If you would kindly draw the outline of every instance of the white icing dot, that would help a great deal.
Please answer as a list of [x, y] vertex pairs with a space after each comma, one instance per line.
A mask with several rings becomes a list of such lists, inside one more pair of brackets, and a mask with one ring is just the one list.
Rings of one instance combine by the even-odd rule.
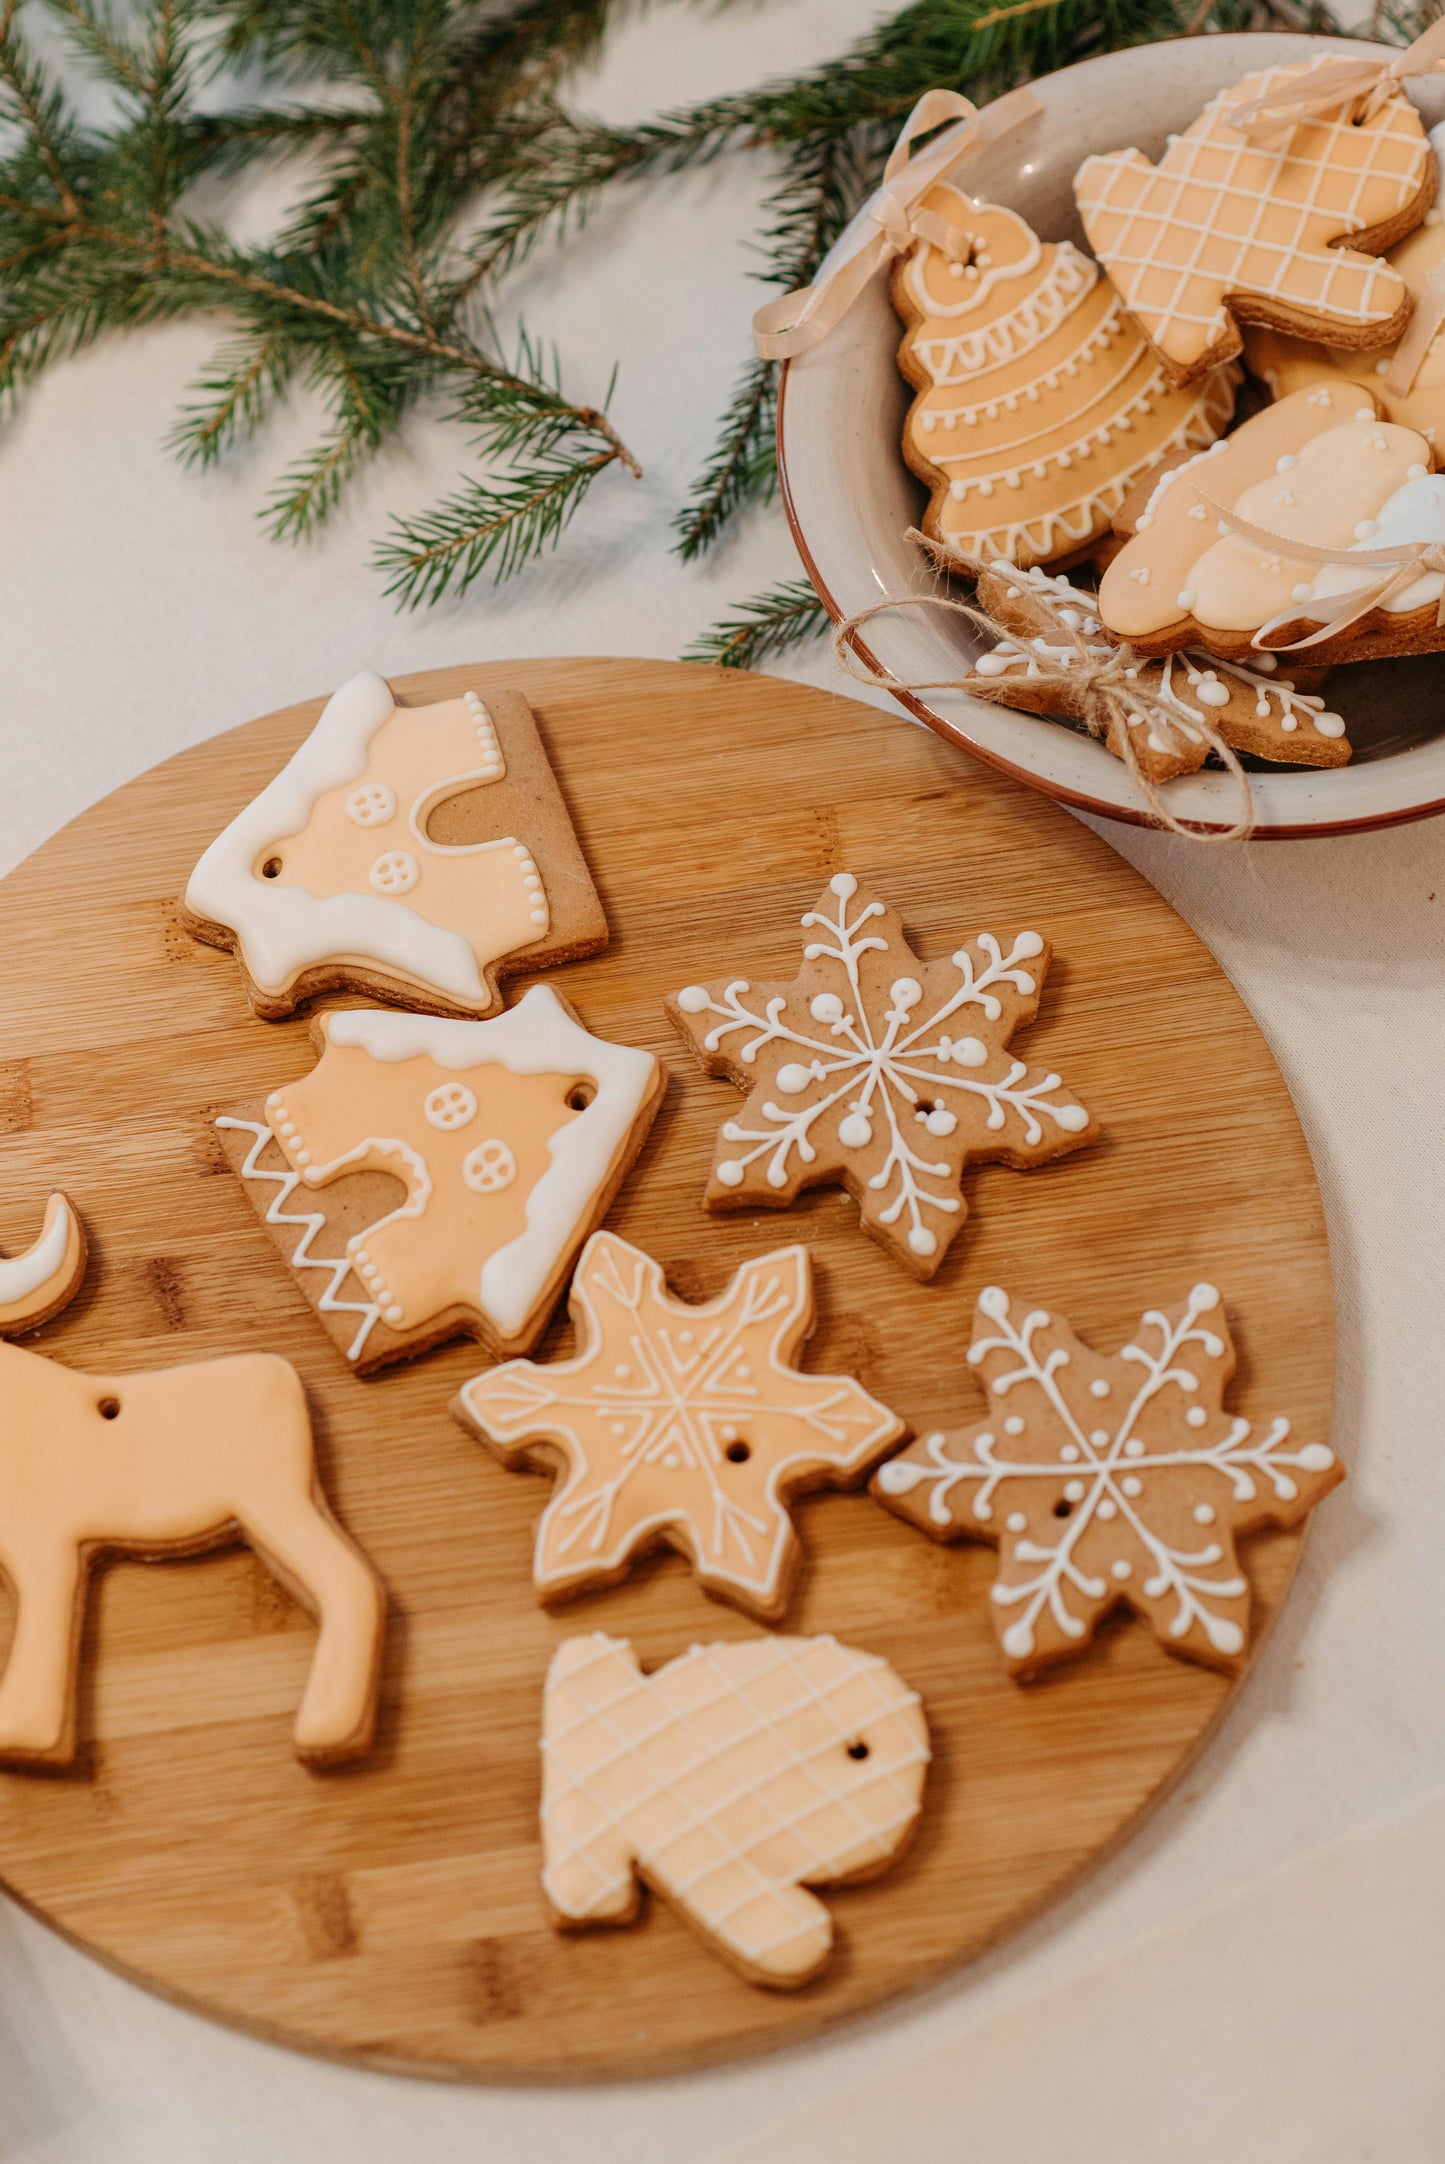
[[849, 873], [844, 871], [833, 875], [829, 882], [830, 891], [837, 897], [843, 900], [851, 899], [857, 890], [857, 879]]
[[716, 1165], [715, 1175], [719, 1183], [727, 1187], [736, 1187], [742, 1183], [745, 1170], [741, 1162], [726, 1160]]
[[1109, 1432], [1103, 1428], [1098, 1428], [1090, 1432], [1089, 1441], [1096, 1447], [1107, 1445], [1110, 1439]]
[[834, 993], [823, 993], [814, 997], [810, 1004], [810, 1013], [815, 1020], [831, 1024], [841, 1020], [844, 1012], [842, 1000]]
[[1199, 1314], [1208, 1313], [1219, 1305], [1218, 1289], [1206, 1281], [1201, 1281], [1192, 1288], [1190, 1296], [1190, 1304]]
[[1077, 1460], [1080, 1454], [1079, 1446], [1072, 1442], [1065, 1442], [1060, 1449], [1060, 1457], [1065, 1462], [1071, 1463]]
[[1102, 1520], [1112, 1520], [1117, 1514], [1117, 1506], [1110, 1497], [1104, 1496], [1100, 1501], [1097, 1507], [1097, 1515]]
[[1123, 1447], [1123, 1455], [1134, 1460], [1145, 1455], [1145, 1444], [1137, 1436], [1127, 1440]]
[[942, 1107], [937, 1107], [924, 1117], [923, 1124], [930, 1135], [941, 1138], [951, 1135], [957, 1127], [957, 1119], [954, 1113]]
[[1019, 1415], [1011, 1415], [1003, 1422], [1004, 1432], [1014, 1437], [1024, 1432], [1025, 1428], [1025, 1421]]
[[1007, 1529], [1015, 1533], [1022, 1532], [1027, 1527], [1027, 1519], [1024, 1513], [1015, 1511], [1009, 1514], [1006, 1520]]
[[1181, 609], [1190, 610], [1194, 607], [1195, 594], [1192, 589], [1184, 588], [1176, 596], [1177, 604]]
[[1116, 1558], [1111, 1567], [1113, 1577], [1121, 1582], [1128, 1579], [1131, 1574], [1131, 1565], [1127, 1558]]
[[400, 1305], [393, 1304], [385, 1307], [383, 1319], [390, 1325], [394, 1327], [402, 1324], [404, 1312]]
[[1196, 688], [1196, 695], [1202, 704], [1217, 708], [1228, 704], [1230, 694], [1228, 688], [1216, 679], [1205, 678]]
[[937, 1236], [926, 1227], [914, 1226], [908, 1234], [908, 1244], [910, 1251], [921, 1256], [930, 1256], [937, 1251]]
[[682, 989], [677, 995], [677, 1005], [683, 1012], [691, 1014], [698, 1013], [706, 1010], [710, 1003], [709, 994], [705, 987], [698, 985], [692, 985]]
[[795, 1095], [806, 1089], [812, 1078], [810, 1069], [800, 1063], [786, 1063], [779, 1071], [776, 1078], [776, 1085], [784, 1094]]
[[1076, 1503], [1082, 1500], [1086, 1492], [1086, 1488], [1084, 1482], [1078, 1479], [1067, 1482], [1064, 1489], [1065, 1498]]
[[1356, 421], [1373, 421], [1378, 418], [1373, 406], [1363, 406], [1355, 410], [1353, 417]]
[[1407, 470], [1407, 480], [1414, 481], [1425, 477], [1428, 471], [1427, 467], [1422, 464], [1416, 463], [1409, 466]]
[[1279, 473], [1284, 473], [1293, 469], [1298, 462], [1295, 454], [1286, 453], [1277, 460], [1275, 470]]
[[1089, 1124], [1089, 1115], [1083, 1107], [1063, 1105], [1059, 1107], [1055, 1113], [1056, 1124], [1065, 1132], [1080, 1132]]
[[375, 891], [385, 896], [397, 895], [410, 891], [417, 883], [421, 875], [420, 867], [415, 857], [408, 852], [399, 850], [386, 852], [375, 860], [368, 874], [369, 882]]
[[1206, 1424], [1208, 1416], [1206, 1408], [1195, 1405], [1189, 1408], [1185, 1415], [1186, 1423], [1192, 1427], [1197, 1428]]
[[840, 1123], [838, 1131], [839, 1140], [846, 1149], [865, 1148], [872, 1140], [872, 1128], [870, 1120], [862, 1113], [855, 1111], [846, 1115]]
[[1327, 1470], [1334, 1462], [1334, 1454], [1330, 1448], [1322, 1444], [1314, 1443], [1304, 1446], [1297, 1455], [1301, 1469], [1313, 1472]]
[[1207, 1503], [1201, 1503], [1195, 1507], [1193, 1514], [1195, 1521], [1201, 1525], [1208, 1525], [1214, 1522], [1216, 1514], [1214, 1508]]
[[1339, 738], [1345, 734], [1345, 724], [1342, 717], [1332, 712], [1322, 712], [1314, 717], [1314, 727], [1318, 733], [1331, 738]]
[[1097, 1398], [1104, 1398], [1110, 1395], [1110, 1384], [1104, 1377], [1097, 1377], [1089, 1384], [1091, 1395]]
[[1136, 1475], [1130, 1474], [1124, 1476], [1121, 1482], [1121, 1487], [1124, 1494], [1132, 1499], [1140, 1495], [1143, 1490], [1143, 1481]]

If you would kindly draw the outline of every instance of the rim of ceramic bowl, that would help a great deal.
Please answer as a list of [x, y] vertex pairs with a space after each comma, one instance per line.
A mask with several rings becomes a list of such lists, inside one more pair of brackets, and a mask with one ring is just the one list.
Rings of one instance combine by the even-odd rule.
[[[1047, 108], [1065, 107], [1080, 88], [1094, 95], [1113, 77], [1136, 73], [1125, 108], [1147, 99], [1147, 88], [1137, 83], [1137, 70], [1162, 77], [1187, 50], [1200, 77], [1199, 103], [1259, 65], [1273, 65], [1310, 51], [1342, 48], [1354, 55], [1382, 48], [1361, 40], [1247, 32], [1186, 40], [1171, 40], [1101, 55], [1038, 79], [1032, 86]], [[977, 759], [1072, 808], [1160, 832], [1143, 799], [1128, 800], [1134, 784], [1121, 764], [1118, 770], [1123, 787], [1117, 796], [1103, 796], [983, 739], [978, 723], [1027, 722], [1093, 751], [1113, 767], [1112, 754], [1073, 731], [958, 694], [959, 719], [944, 712], [918, 690], [886, 682], [891, 671], [880, 658], [876, 645], [854, 632], [849, 642], [860, 663], [879, 677], [881, 687], [913, 717]], [[815, 518], [797, 473], [796, 410], [807, 401], [818, 378], [792, 361], [781, 370], [776, 433], [781, 499], [803, 567], [834, 625], [867, 604], [861, 597], [851, 610], [837, 595], [838, 571], [819, 562], [826, 546], [814, 544]], [[1367, 811], [1351, 811], [1342, 804], [1310, 819], [1291, 815], [1287, 801], [1271, 806], [1269, 783], [1295, 783], [1299, 794], [1319, 780], [1317, 769], [1275, 769], [1252, 778], [1255, 797], [1254, 839], [1315, 839], [1384, 829], [1445, 813], [1445, 795], [1432, 795]], [[1233, 822], [1233, 813], [1213, 817], [1207, 809], [1180, 806], [1180, 817], [1199, 833], [1219, 832]], [[887, 597], [887, 585], [871, 562], [864, 567], [873, 600]], [[886, 294], [886, 271], [879, 271], [871, 284], [882, 289], [890, 320], [893, 308]], [[950, 657], [940, 648], [929, 674], [942, 675]], [[1373, 766], [1393, 765], [1409, 755], [1406, 751], [1383, 755]], [[886, 344], [887, 366], [893, 376], [896, 340]], [[1351, 776], [1349, 765], [1329, 771], [1332, 781]], [[1228, 784], [1227, 775], [1209, 774], [1211, 785]], [[1116, 146], [1085, 143], [1078, 153]], [[865, 207], [848, 232], [867, 214]]]

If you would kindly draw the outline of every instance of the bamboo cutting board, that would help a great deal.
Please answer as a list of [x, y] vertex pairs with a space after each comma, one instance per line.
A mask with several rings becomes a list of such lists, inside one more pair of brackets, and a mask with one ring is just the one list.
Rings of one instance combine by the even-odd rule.
[[[655, 1901], [633, 1928], [560, 1938], [547, 1924], [539, 1884], [537, 1738], [543, 1673], [560, 1638], [598, 1628], [632, 1638], [645, 1665], [755, 1626], [699, 1594], [681, 1557], [655, 1556], [619, 1588], [544, 1615], [530, 1587], [531, 1532], [548, 1484], [503, 1470], [447, 1416], [448, 1399], [485, 1360], [469, 1343], [360, 1382], [326, 1339], [228, 1167], [210, 1123], [214, 1109], [295, 1078], [313, 1063], [305, 1017], [270, 1025], [250, 1017], [235, 962], [180, 930], [174, 900], [203, 844], [268, 780], [316, 718], [319, 700], [255, 722], [148, 773], [72, 824], [0, 887], [0, 1247], [29, 1245], [51, 1186], [67, 1188], [92, 1234], [92, 1264], [78, 1301], [32, 1341], [68, 1365], [123, 1369], [265, 1347], [293, 1360], [310, 1391], [322, 1474], [338, 1513], [384, 1575], [391, 1601], [378, 1742], [360, 1766], [316, 1775], [293, 1761], [289, 1733], [313, 1642], [313, 1624], [245, 1549], [167, 1565], [116, 1563], [96, 1574], [85, 1640], [80, 1762], [68, 1777], [0, 1774], [0, 1880], [72, 1940], [154, 1990], [281, 2041], [408, 2072], [522, 2079], [631, 2075], [771, 2047], [918, 1985], [1013, 1929], [1118, 1843], [1185, 1766], [1228, 1704], [1228, 1681], [1162, 1651], [1142, 1624], [1116, 1616], [1082, 1659], [1026, 1687], [1005, 1676], [989, 1618], [992, 1549], [935, 1546], [862, 1495], [817, 1495], [797, 1510], [806, 1556], [786, 1629], [827, 1632], [885, 1656], [922, 1693], [936, 1752], [918, 1838], [902, 1863], [872, 1886], [829, 1892], [838, 1947], [821, 1980], [787, 1996], [750, 1987]], [[975, 1419], [982, 1404], [965, 1358], [975, 1292], [995, 1280], [1056, 1307], [1103, 1350], [1204, 1276], [1223, 1288], [1242, 1353], [1233, 1404], [1249, 1417], [1287, 1410], [1305, 1437], [1328, 1434], [1333, 1350], [1330, 1274], [1320, 1201], [1299, 1123], [1265, 1043], [1211, 956], [1152, 889], [1067, 814], [892, 716], [809, 688], [678, 664], [568, 659], [434, 671], [398, 683], [417, 702], [516, 686], [532, 701], [605, 904], [611, 950], [551, 976], [596, 1033], [656, 1049], [673, 1071], [660, 1118], [608, 1222], [659, 1259], [689, 1298], [716, 1294], [740, 1261], [801, 1237], [817, 1258], [819, 1320], [807, 1364], [848, 1370], [919, 1429]], [[1016, 1048], [1059, 1069], [1105, 1125], [1105, 1143], [1028, 1175], [993, 1166], [968, 1176], [972, 1216], [932, 1285], [919, 1285], [858, 1229], [856, 1206], [839, 1191], [814, 1191], [787, 1215], [709, 1220], [699, 1206], [716, 1126], [741, 1100], [694, 1069], [663, 1018], [663, 993], [730, 969], [785, 979], [796, 972], [800, 914], [845, 866], [895, 901], [924, 960], [978, 927], [1038, 927], [1057, 947], [1040, 1018]], [[1300, 1539], [1276, 1532], [1245, 1544], [1260, 1639], [1289, 1587]], [[559, 1318], [538, 1356], [567, 1349]]]

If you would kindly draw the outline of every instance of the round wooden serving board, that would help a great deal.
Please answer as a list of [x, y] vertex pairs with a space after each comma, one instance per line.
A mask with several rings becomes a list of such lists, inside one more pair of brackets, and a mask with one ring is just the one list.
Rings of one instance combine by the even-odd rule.
[[[773, 2047], [922, 1983], [1015, 1927], [1119, 1842], [1187, 1764], [1231, 1696], [1225, 1678], [1163, 1652], [1140, 1622], [1116, 1616], [1081, 1660], [1025, 1687], [1005, 1675], [989, 1613], [990, 1548], [934, 1545], [862, 1494], [815, 1496], [798, 1508], [806, 1557], [785, 1629], [824, 1632], [885, 1655], [923, 1696], [935, 1753], [918, 1837], [902, 1863], [873, 1885], [827, 1894], [838, 1931], [832, 1966], [801, 1993], [775, 1994], [744, 1983], [657, 1901], [632, 1928], [561, 1937], [549, 1927], [539, 1883], [537, 1742], [543, 1673], [560, 1638], [598, 1628], [632, 1637], [645, 1666], [756, 1626], [700, 1594], [678, 1555], [650, 1559], [621, 1587], [548, 1616], [530, 1586], [531, 1534], [548, 1485], [502, 1469], [448, 1417], [448, 1399], [485, 1360], [466, 1342], [366, 1382], [350, 1375], [278, 1258], [212, 1133], [213, 1110], [299, 1076], [313, 1064], [305, 1017], [267, 1025], [248, 1013], [235, 960], [184, 935], [174, 901], [203, 845], [273, 774], [317, 718], [319, 700], [255, 722], [151, 771], [78, 820], [4, 882], [0, 903], [0, 1247], [29, 1245], [52, 1185], [71, 1193], [92, 1236], [92, 1265], [78, 1301], [31, 1341], [70, 1366], [126, 1370], [263, 1347], [290, 1357], [309, 1389], [324, 1480], [339, 1514], [384, 1575], [391, 1601], [378, 1740], [368, 1761], [325, 1775], [298, 1766], [289, 1742], [314, 1628], [249, 1551], [97, 1571], [84, 1644], [80, 1761], [67, 1777], [0, 1773], [0, 1878], [17, 1898], [106, 1963], [186, 2005], [292, 2044], [410, 2072], [519, 2079], [629, 2075]], [[1080, 823], [918, 728], [813, 688], [683, 665], [571, 659], [494, 663], [400, 680], [416, 702], [515, 685], [532, 701], [612, 925], [609, 952], [551, 975], [595, 1032], [659, 1051], [673, 1074], [655, 1129], [608, 1220], [694, 1298], [716, 1294], [740, 1261], [801, 1237], [816, 1255], [819, 1317], [808, 1364], [848, 1370], [919, 1429], [978, 1418], [982, 1399], [965, 1359], [974, 1294], [991, 1280], [1058, 1309], [1104, 1350], [1205, 1276], [1223, 1288], [1242, 1353], [1233, 1404], [1250, 1417], [1286, 1410], [1307, 1438], [1328, 1434], [1333, 1354], [1330, 1272], [1319, 1195], [1294, 1110], [1262, 1036], [1207, 951], [1153, 890]], [[797, 969], [800, 915], [844, 866], [895, 901], [924, 959], [976, 929], [1038, 927], [1057, 947], [1040, 1018], [1018, 1049], [1058, 1068], [1105, 1125], [1104, 1143], [1029, 1175], [994, 1166], [968, 1176], [972, 1215], [934, 1283], [918, 1284], [859, 1230], [852, 1200], [819, 1190], [786, 1215], [713, 1220], [699, 1206], [715, 1131], [739, 1097], [695, 1069], [663, 1018], [664, 992], [731, 969], [786, 980]], [[1245, 1544], [1259, 1642], [1288, 1587], [1299, 1536], [1274, 1533]], [[564, 1312], [538, 1356], [567, 1349]], [[8, 1591], [0, 1597], [0, 1654], [12, 1629]]]

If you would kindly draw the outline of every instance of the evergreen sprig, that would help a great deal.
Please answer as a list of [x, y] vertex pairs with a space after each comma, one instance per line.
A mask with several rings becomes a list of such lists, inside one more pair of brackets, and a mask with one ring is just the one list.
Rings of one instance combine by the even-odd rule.
[[729, 668], [751, 668], [821, 637], [828, 630], [829, 616], [811, 583], [804, 579], [784, 583], [740, 605], [735, 615], [718, 622], [696, 640], [683, 657]]
[[[594, 49], [623, 0], [527, 0], [507, 11], [460, 0], [148, 0], [121, 26], [101, 0], [0, 0], [0, 403], [8, 403], [48, 365], [112, 330], [199, 314], [230, 316], [237, 328], [197, 383], [170, 440], [183, 459], [210, 466], [253, 436], [294, 382], [319, 390], [329, 414], [321, 440], [281, 476], [263, 513], [275, 536], [299, 541], [321, 529], [355, 475], [422, 399], [445, 399], [479, 451], [503, 471], [474, 478], [384, 544], [378, 556], [403, 602], [463, 589], [484, 568], [501, 577], [555, 540], [592, 485], [611, 466], [641, 472], [601, 406], [573, 401], [523, 331], [510, 355], [460, 271], [454, 236], [569, 68]], [[304, 147], [321, 159], [320, 178], [270, 246], [245, 247], [187, 209], [193, 185], [205, 172]], [[113, 92], [115, 116], [104, 128], [85, 127], [36, 57], [21, 20], [43, 10], [61, 24], [75, 53]], [[216, 112], [203, 101], [219, 60], [242, 58], [270, 69], [279, 102]], [[325, 78], [337, 102], [309, 105], [289, 92], [298, 71]]]

